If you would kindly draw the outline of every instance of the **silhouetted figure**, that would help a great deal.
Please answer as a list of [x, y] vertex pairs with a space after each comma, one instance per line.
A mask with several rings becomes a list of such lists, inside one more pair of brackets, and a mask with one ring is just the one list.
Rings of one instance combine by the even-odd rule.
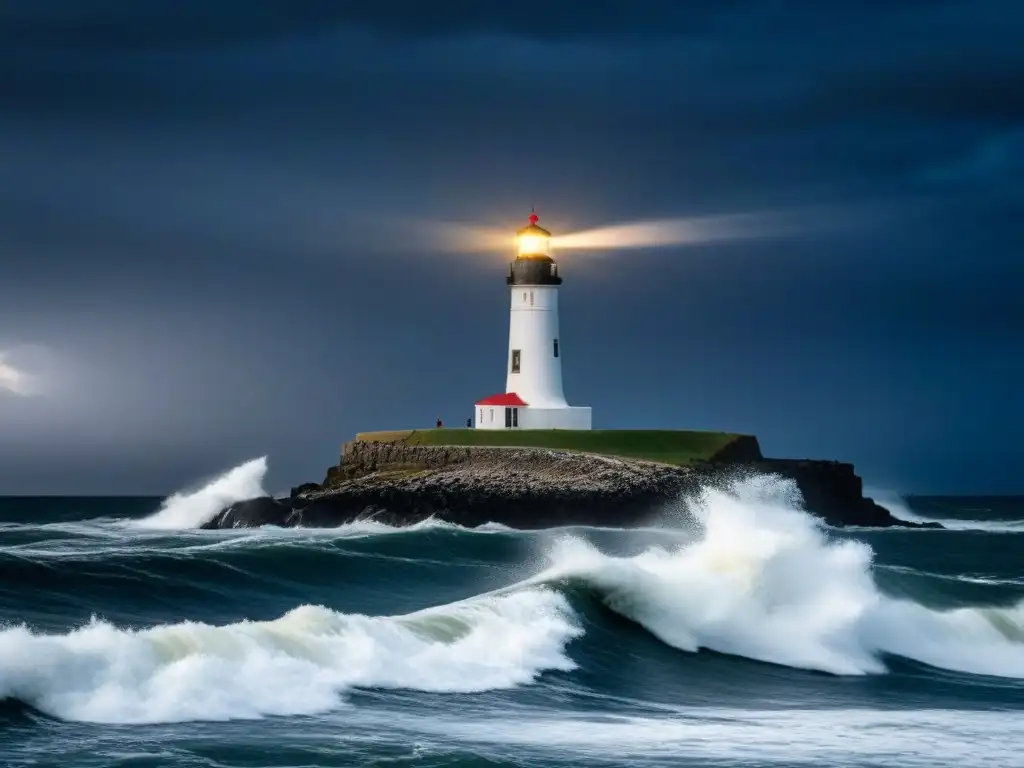
[[468, 428], [472, 428], [472, 418], [467, 418], [466, 423], [466, 427]]
[[443, 427], [443, 423], [441, 418], [439, 417], [438, 416], [436, 423], [436, 428], [441, 428]]

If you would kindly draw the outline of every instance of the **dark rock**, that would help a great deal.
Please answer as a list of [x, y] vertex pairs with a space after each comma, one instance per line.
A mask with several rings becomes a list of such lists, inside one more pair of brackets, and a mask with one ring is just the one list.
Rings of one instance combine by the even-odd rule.
[[323, 490], [323, 486], [317, 483], [312, 482], [308, 482], [292, 488], [287, 503], [294, 509], [301, 509], [308, 505], [310, 500], [310, 495]]
[[322, 486], [320, 484], [313, 482], [308, 482], [292, 488], [290, 492], [290, 497], [291, 499], [314, 492], [322, 490]]
[[942, 528], [942, 524], [903, 521], [895, 517], [886, 509], [871, 499], [863, 496], [863, 481], [856, 473], [853, 465], [846, 462], [805, 459], [765, 459], [758, 461], [734, 465], [717, 463], [712, 465], [714, 472], [727, 474], [737, 471], [778, 475], [793, 480], [800, 490], [805, 508], [832, 526]]
[[711, 458], [714, 463], [745, 463], [761, 461], [763, 457], [757, 437], [749, 435], [742, 435], [729, 442], [727, 446], [719, 451]]
[[307, 483], [294, 488], [290, 499], [258, 498], [231, 505], [204, 527], [223, 528], [271, 525], [334, 527], [364, 518], [392, 525], [411, 525], [433, 516], [468, 528], [494, 522], [517, 528], [543, 528], [571, 525], [633, 527], [654, 519], [670, 504], [709, 485], [727, 490], [731, 482], [745, 474], [774, 474], [793, 480], [802, 494], [805, 508], [832, 526], [940, 526], [936, 524], [904, 523], [863, 495], [863, 485], [851, 464], [827, 461], [762, 459], [755, 443], [730, 459], [686, 468], [633, 459], [533, 448], [503, 447], [450, 447], [411, 446], [400, 443], [355, 442], [344, 445], [341, 464], [328, 470], [324, 484]]
[[208, 529], [249, 528], [271, 525], [284, 527], [293, 524], [288, 520], [292, 514], [292, 508], [289, 500], [279, 500], [266, 496], [236, 502], [230, 505], [202, 527]]

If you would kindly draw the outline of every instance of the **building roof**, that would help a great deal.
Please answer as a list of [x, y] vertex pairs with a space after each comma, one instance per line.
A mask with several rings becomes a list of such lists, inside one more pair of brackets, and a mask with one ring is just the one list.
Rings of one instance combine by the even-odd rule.
[[531, 235], [546, 238], [550, 238], [552, 233], [548, 230], [535, 223], [531, 223], [517, 231], [517, 236], [526, 236]]
[[500, 393], [489, 396], [475, 403], [479, 406], [494, 406], [517, 407], [524, 407], [529, 405], [515, 393]]
[[528, 218], [529, 224], [517, 232], [517, 236], [532, 235], [546, 238], [550, 238], [551, 232], [538, 225], [539, 218], [534, 211]]

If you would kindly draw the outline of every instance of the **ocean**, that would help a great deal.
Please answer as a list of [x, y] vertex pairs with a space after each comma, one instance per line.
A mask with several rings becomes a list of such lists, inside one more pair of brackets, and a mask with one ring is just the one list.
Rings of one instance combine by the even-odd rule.
[[802, 511], [795, 486], [776, 477], [749, 478], [727, 493], [713, 491], [666, 506], [648, 528], [631, 530], [584, 528], [516, 532], [493, 524], [472, 531], [433, 521], [402, 530], [366, 522], [329, 530], [197, 530], [224, 502], [258, 492], [266, 466], [257, 460], [196, 489], [160, 498], [0, 498], [0, 765], [84, 767], [545, 766], [1020, 766], [1024, 757], [1024, 498], [916, 498], [885, 501], [900, 517], [942, 520], [950, 530], [828, 530]]

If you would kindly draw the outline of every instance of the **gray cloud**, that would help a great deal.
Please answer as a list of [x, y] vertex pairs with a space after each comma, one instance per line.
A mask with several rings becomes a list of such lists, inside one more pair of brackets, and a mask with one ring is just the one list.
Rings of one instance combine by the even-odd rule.
[[246, 3], [228, 0], [213, 5], [192, 0], [149, 3], [144, 7], [111, 0], [92, 2], [87, 11], [67, 0], [39, 0], [35, 2], [9, 3], [0, 19], [9, 44], [60, 46], [88, 50], [189, 48], [288, 38], [304, 33], [312, 34], [340, 26], [357, 26], [406, 38], [462, 35], [477, 32], [511, 34], [542, 39], [611, 36], [678, 34], [703, 29], [710, 19], [748, 4], [742, 0], [680, 3], [610, 1], [597, 6], [576, 0], [549, 3], [540, 9], [504, 4], [485, 4], [467, 0], [448, 0], [427, 5], [407, 0], [390, 0], [374, 3], [339, 3], [328, 0], [255, 0]]

